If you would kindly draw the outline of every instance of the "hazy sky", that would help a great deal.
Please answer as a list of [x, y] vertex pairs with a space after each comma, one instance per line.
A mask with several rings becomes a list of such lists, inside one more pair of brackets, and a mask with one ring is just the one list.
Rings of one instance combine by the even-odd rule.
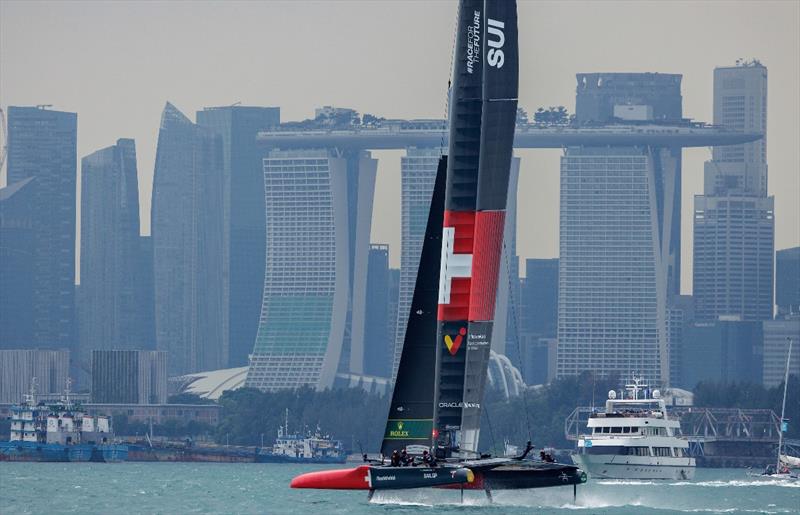
[[[78, 157], [114, 143], [120, 137], [136, 138], [143, 232], [149, 233], [150, 198], [159, 116], [167, 99], [191, 116], [204, 106], [234, 104], [280, 106], [283, 121], [312, 117], [315, 106], [338, 105], [391, 118], [443, 117], [447, 82], [450, 73], [456, 5], [453, 1], [267, 2], [45, 2], [0, 0], [0, 106], [53, 104], [54, 109], [78, 112]], [[768, 141], [769, 191], [776, 196], [776, 248], [800, 245], [800, 1], [635, 2], [520, 1], [520, 105], [532, 112], [537, 106], [562, 105], [574, 110], [575, 73], [597, 71], [682, 73], [685, 116], [711, 122], [713, 67], [732, 64], [739, 57], [760, 59], [769, 69]], [[554, 257], [558, 255], [558, 150], [527, 150], [518, 152], [522, 159], [517, 244], [521, 257]], [[391, 244], [392, 264], [398, 266], [400, 237], [399, 152], [375, 152], [380, 159], [372, 241]], [[683, 151], [683, 292], [691, 292], [692, 195], [702, 192], [702, 163], [711, 157], [708, 148]]]

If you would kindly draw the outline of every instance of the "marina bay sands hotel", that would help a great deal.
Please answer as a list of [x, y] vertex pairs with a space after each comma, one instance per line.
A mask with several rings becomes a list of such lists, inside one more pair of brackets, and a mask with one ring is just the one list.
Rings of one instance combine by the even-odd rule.
[[[256, 144], [264, 179], [265, 261], [261, 309], [250, 357], [247, 385], [264, 389], [291, 388], [307, 384], [321, 388], [344, 384], [387, 383], [397, 365], [411, 302], [437, 161], [447, 143], [444, 120], [381, 120], [374, 123], [340, 128], [289, 123], [258, 134]], [[579, 74], [575, 120], [563, 125], [518, 124], [514, 147], [563, 149], [561, 161], [557, 372], [562, 377], [590, 370], [623, 375], [638, 371], [654, 384], [669, 381], [668, 304], [680, 291], [681, 148], [688, 147], [748, 146], [761, 139], [762, 133], [689, 122], [683, 118], [679, 74]], [[367, 290], [372, 212], [382, 207], [374, 199], [377, 162], [370, 150], [405, 149], [401, 162], [401, 265], [394, 338], [372, 334], [368, 326], [378, 309]], [[524, 202], [529, 193], [517, 189], [520, 160], [513, 159], [503, 265], [495, 320], [506, 319], [511, 287], [518, 278], [516, 249], [516, 198]], [[507, 353], [503, 324], [497, 323], [492, 346], [499, 354]], [[323, 108], [316, 118], [337, 116], [346, 110]], [[525, 227], [538, 221], [524, 220]]]

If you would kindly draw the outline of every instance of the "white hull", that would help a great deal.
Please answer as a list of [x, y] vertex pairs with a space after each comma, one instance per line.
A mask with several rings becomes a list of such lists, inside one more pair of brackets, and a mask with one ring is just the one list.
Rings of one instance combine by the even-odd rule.
[[589, 474], [590, 478], [599, 479], [636, 479], [640, 480], [651, 479], [680, 480], [690, 480], [694, 478], [695, 470], [695, 458], [658, 457], [660, 458], [634, 456], [573, 454], [572, 458], [577, 465]]

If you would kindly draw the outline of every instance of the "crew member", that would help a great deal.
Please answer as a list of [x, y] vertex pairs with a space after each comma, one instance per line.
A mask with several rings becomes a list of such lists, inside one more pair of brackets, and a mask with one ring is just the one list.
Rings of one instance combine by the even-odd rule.
[[403, 448], [400, 455], [400, 459], [402, 466], [407, 466], [410, 464], [411, 460], [405, 448]]
[[433, 459], [431, 455], [428, 451], [429, 450], [423, 450], [422, 459], [423, 463], [428, 466], [433, 466]]
[[392, 451], [391, 460], [391, 466], [395, 467], [399, 467], [400, 465], [400, 455], [397, 450]]

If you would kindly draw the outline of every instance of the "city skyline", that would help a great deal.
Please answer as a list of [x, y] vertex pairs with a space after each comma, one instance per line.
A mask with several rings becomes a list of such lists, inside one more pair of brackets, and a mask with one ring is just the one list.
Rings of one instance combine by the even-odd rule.
[[[78, 153], [82, 156], [108, 145], [120, 137], [134, 137], [137, 142], [143, 234], [149, 234], [149, 202], [152, 179], [158, 111], [168, 97], [186, 112], [242, 100], [245, 104], [280, 106], [286, 120], [312, 117], [311, 109], [328, 103], [388, 117], [441, 117], [444, 111], [443, 86], [449, 74], [449, 53], [431, 52], [425, 48], [449, 48], [452, 31], [432, 29], [452, 25], [452, 4], [433, 4], [420, 16], [423, 4], [385, 4], [380, 10], [357, 4], [372, 20], [365, 27], [352, 4], [283, 4], [272, 10], [273, 5], [243, 4], [229, 12], [207, 5], [192, 7], [197, 26], [180, 22], [186, 8], [174, 4], [122, 5], [131, 19], [152, 16], [147, 39], [115, 26], [107, 6], [93, 3], [91, 11], [50, 4], [25, 5], [6, 2], [2, 6], [0, 106], [53, 102], [58, 109], [77, 111], [80, 119]], [[637, 20], [659, 19], [614, 31], [615, 24], [622, 23], [620, 4], [536, 3], [520, 5], [522, 67], [520, 105], [531, 111], [541, 105], [566, 105], [572, 112], [575, 73], [593, 71], [654, 71], [682, 73], [685, 116], [711, 121], [713, 67], [731, 65], [737, 57], [758, 57], [770, 70], [770, 192], [776, 194], [776, 250], [800, 244], [800, 208], [797, 204], [799, 151], [791, 142], [798, 139], [797, 53], [785, 50], [798, 47], [797, 6], [778, 3], [738, 4], [735, 14], [711, 4], [650, 5], [661, 16], [637, 16]], [[532, 192], [532, 201], [520, 206], [519, 253], [521, 257], [557, 257], [559, 151], [518, 151], [522, 159], [520, 191]], [[122, 53], [142, 51], [140, 46], [167, 44], [163, 39], [168, 25], [170, 41], [193, 41], [189, 43], [172, 43], [151, 63], [135, 62], [143, 72], [130, 75], [130, 84], [118, 91], [100, 79], [95, 86], [77, 88], [80, 74], [70, 75], [68, 67], [80, 68], [100, 50], [62, 55], [92, 37], [106, 37], [114, 31], [114, 48]], [[376, 201], [389, 209], [376, 210], [371, 241], [391, 244], [391, 267], [399, 265], [400, 235], [399, 160], [396, 152], [374, 152], [380, 163], [376, 187]], [[691, 196], [702, 191], [702, 163], [710, 157], [706, 149], [684, 151], [682, 292], [691, 291]], [[270, 55], [271, 65], [260, 71], [250, 64], [257, 48], [265, 48], [264, 31], [256, 31], [250, 23], [261, 16], [270, 21], [270, 38], [282, 38], [297, 51], [288, 58]], [[225, 50], [210, 48], [192, 36], [218, 16], [225, 20], [233, 15], [243, 28]], [[85, 28], [85, 35], [48, 53], [24, 51], [28, 38], [57, 37], [67, 28]], [[43, 67], [55, 67], [65, 84], [57, 91], [30, 82], [25, 73], [14, 73], [33, 61]], [[531, 20], [569, 18], [580, 41], [557, 38], [557, 28]], [[345, 55], [361, 38], [377, 40], [376, 49], [364, 48], [364, 61], [331, 59], [334, 55]], [[420, 55], [413, 75], [393, 59], [371, 60], [371, 51], [386, 55]], [[220, 68], [220, 75], [204, 81], [191, 71], [198, 59]], [[413, 42], [401, 36], [404, 23], [415, 25], [431, 38]], [[312, 77], [320, 73], [353, 78], [325, 83], [324, 89]], [[293, 27], [295, 17], [307, 21], [307, 30], [293, 36], [282, 27]], [[42, 23], [20, 32], [19, 16], [39, 18]], [[332, 9], [340, 22], [335, 33], [324, 25]], [[626, 46], [631, 37], [640, 39], [634, 56]], [[312, 51], [324, 37], [329, 52]], [[588, 46], [580, 43], [601, 37], [604, 45]], [[623, 4], [627, 14], [645, 7]], [[705, 46], [701, 55], [694, 51], [699, 39]], [[154, 89], [154, 74], [163, 75]], [[537, 52], [536, 48], [552, 48], [548, 53]], [[679, 22], [684, 31], [671, 30]], [[790, 27], [776, 30], [775, 23]], [[385, 26], [391, 18], [397, 25]], [[37, 16], [42, 9], [51, 14]]]

